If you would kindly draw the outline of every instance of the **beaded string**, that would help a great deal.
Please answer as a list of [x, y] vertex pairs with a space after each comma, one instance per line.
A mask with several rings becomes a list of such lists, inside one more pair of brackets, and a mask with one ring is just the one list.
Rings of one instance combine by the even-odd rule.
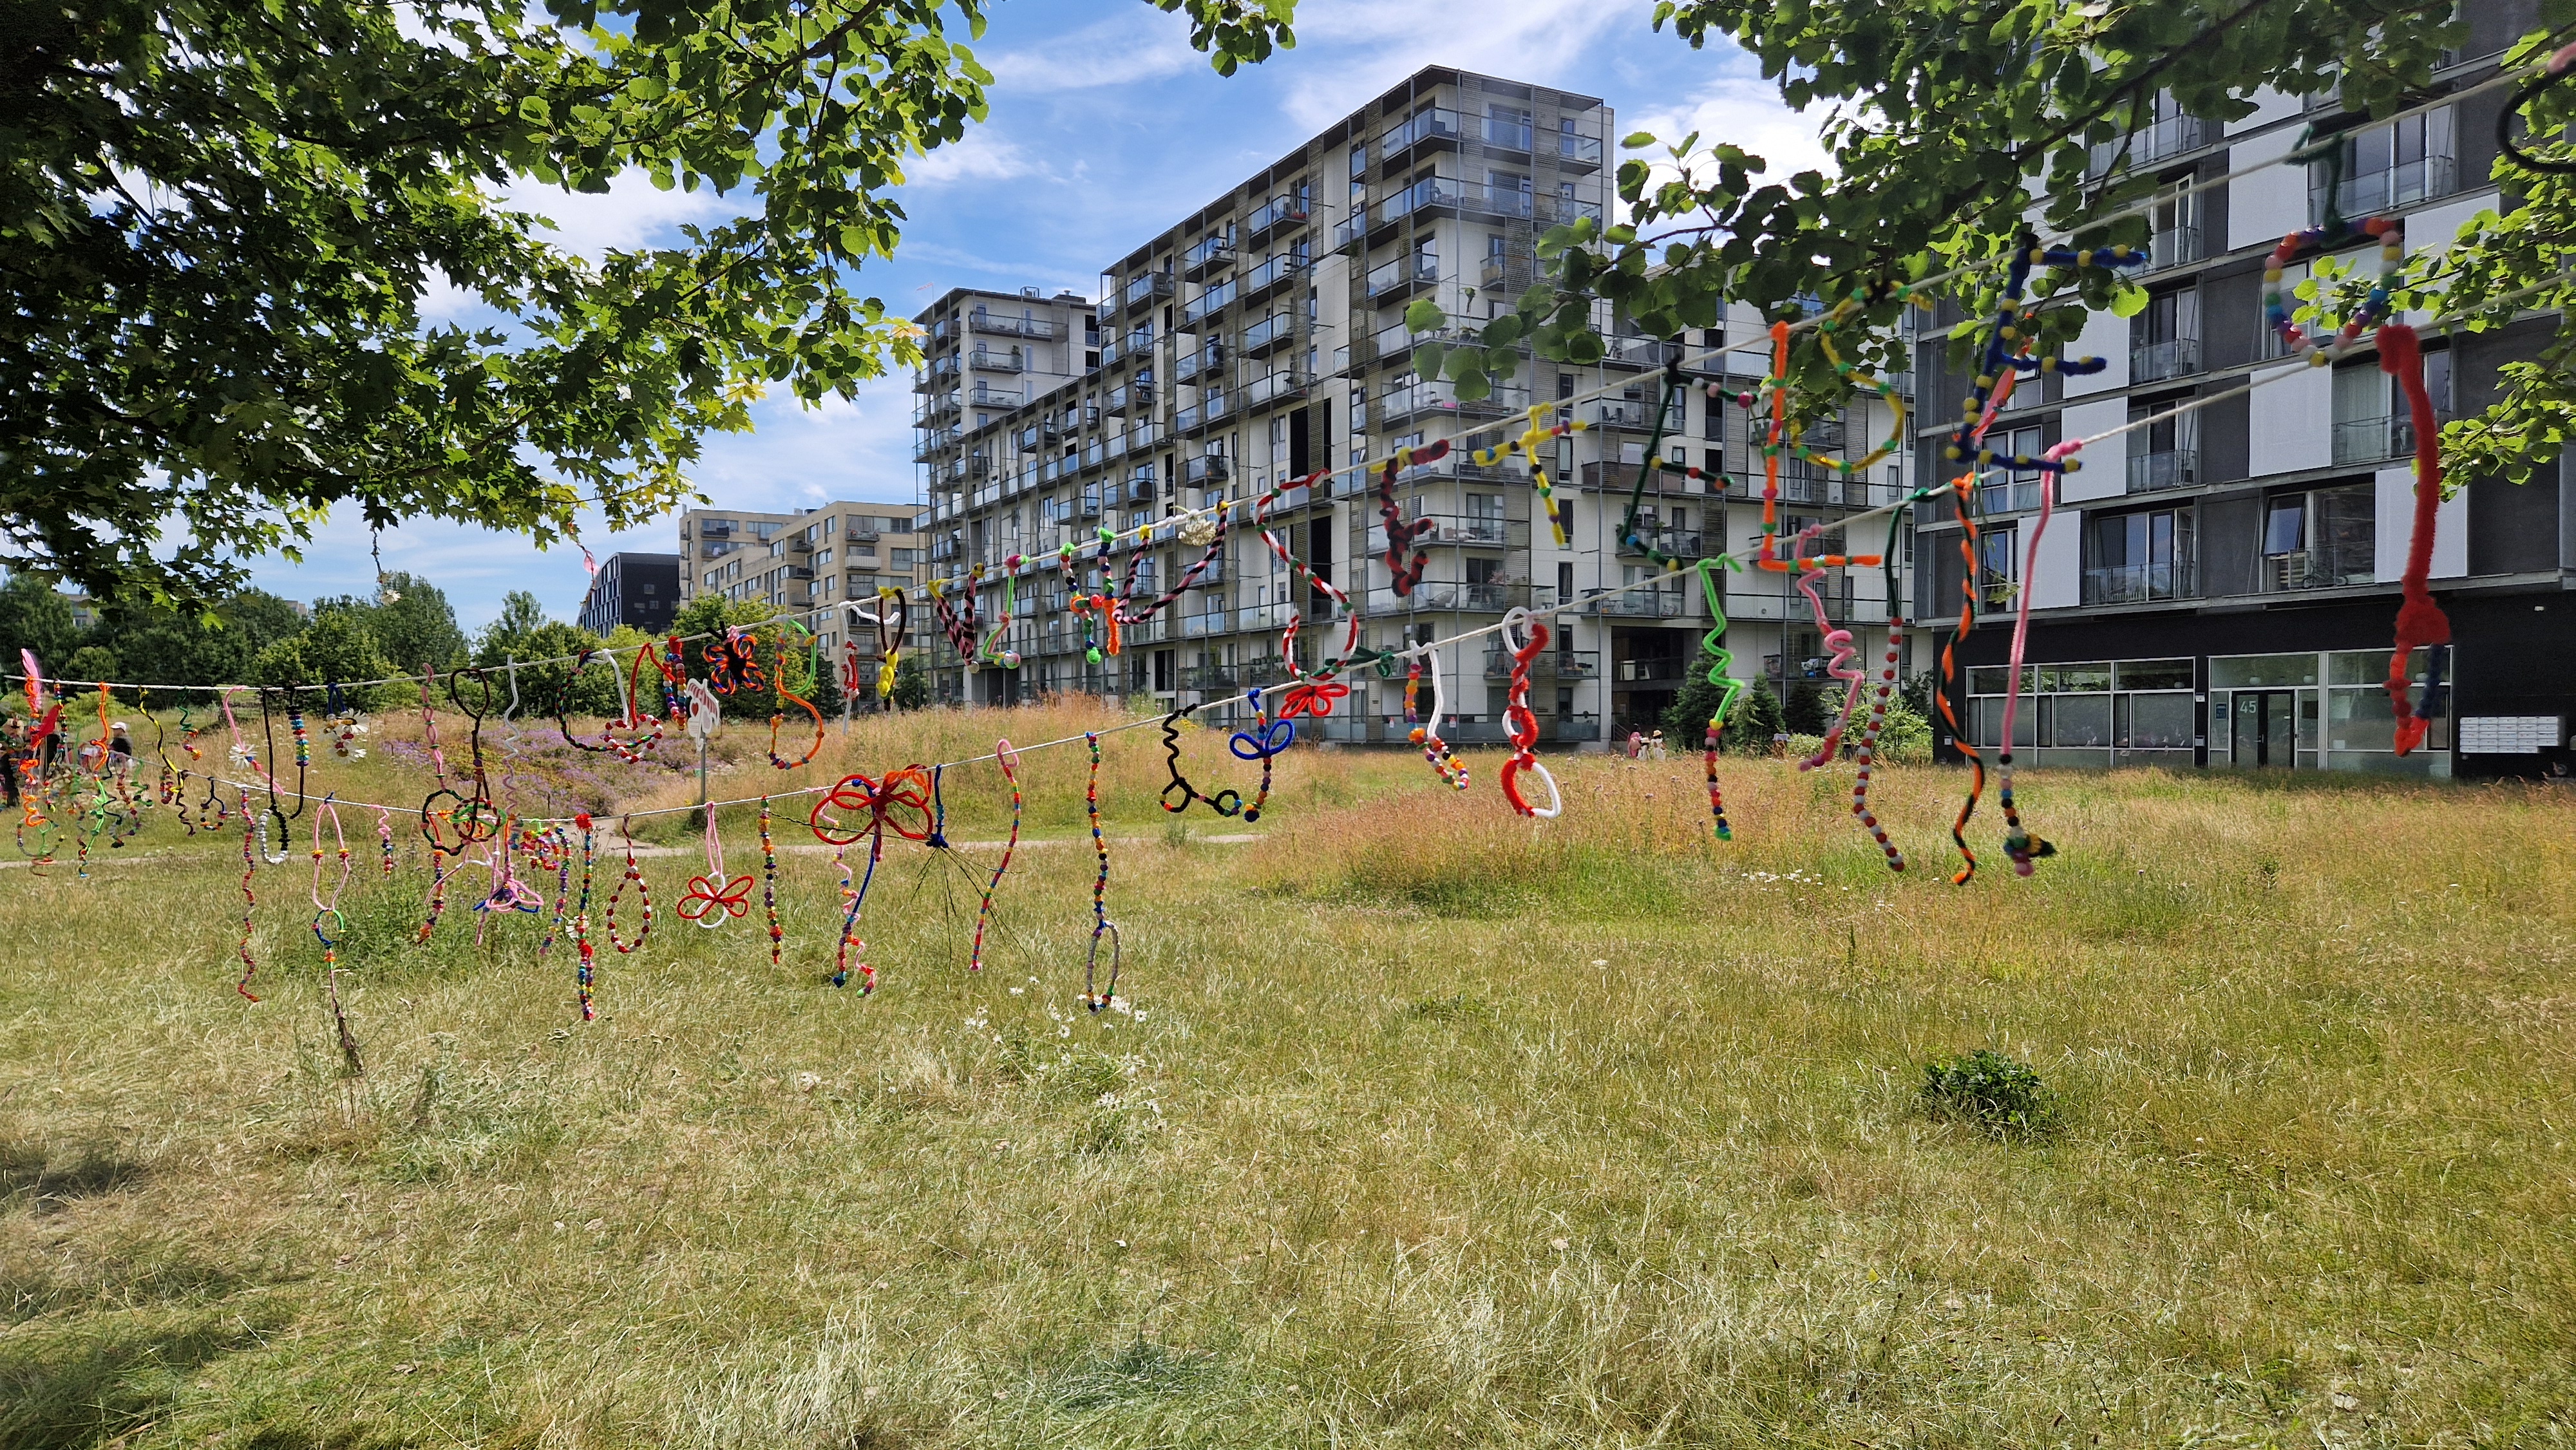
[[595, 823], [589, 813], [581, 813], [574, 818], [581, 835], [581, 874], [578, 903], [573, 914], [571, 928], [577, 955], [577, 992], [582, 1021], [594, 1020], [596, 1015], [593, 996], [595, 961], [595, 950], [589, 931], [595, 860]]
[[2146, 263], [2146, 251], [2119, 245], [2096, 248], [2045, 248], [2024, 243], [2016, 247], [1987, 332], [1980, 365], [1944, 455], [1950, 462], [2023, 472], [2062, 473], [2062, 464], [2042, 457], [1997, 452], [1982, 443], [2000, 399], [2010, 393], [2003, 380], [2011, 376], [2056, 373], [2079, 376], [2099, 373], [2107, 364], [2101, 357], [2065, 358], [2055, 354], [2033, 356], [2033, 337], [2023, 331], [2025, 293], [2034, 266], [2126, 268]]
[[[1504, 716], [1514, 753], [1501, 769], [1501, 788], [1515, 813], [1549, 820], [1562, 814], [1563, 805], [1554, 777], [1538, 759], [1535, 748], [1539, 733], [1536, 719], [1528, 704], [1530, 666], [1551, 638], [1548, 628], [1525, 609], [1516, 608], [1505, 615], [1502, 638], [1514, 655]], [[1549, 789], [1549, 804], [1544, 808], [1533, 806], [1522, 794], [1517, 779], [1525, 771], [1534, 771]], [[1511, 644], [1515, 632], [1525, 632], [1522, 644]]]
[[251, 949], [254, 916], [257, 900], [254, 889], [256, 828], [255, 819], [246, 790], [239, 793], [243, 825], [243, 871], [241, 886], [244, 903], [242, 931], [236, 952], [244, 968], [236, 983], [236, 994], [255, 1005], [262, 999], [250, 992], [250, 984], [257, 968]]
[[1018, 669], [1023, 662], [1019, 652], [1003, 647], [1015, 618], [1017, 573], [1024, 556], [1013, 554], [1002, 560], [1001, 597], [995, 619], [978, 653], [980, 660], [1007, 669]]
[[727, 920], [743, 917], [749, 911], [748, 894], [754, 882], [749, 873], [729, 878], [724, 862], [716, 809], [711, 805], [704, 808], [703, 842], [706, 861], [706, 872], [690, 877], [675, 909], [680, 918], [706, 930], [723, 926]]
[[380, 852], [381, 875], [389, 880], [393, 876], [395, 868], [395, 851], [389, 809], [379, 806], [377, 810], [377, 830]]
[[[1383, 558], [1390, 572], [1392, 592], [1399, 598], [1409, 596], [1427, 571], [1428, 551], [1417, 541], [1436, 526], [1433, 520], [1426, 518], [1406, 522], [1394, 489], [1399, 468], [1413, 461], [1430, 462], [1446, 455], [1449, 446], [1445, 443], [1418, 449], [1399, 448], [1382, 464], [1376, 493], [1386, 542]], [[1412, 552], [1409, 562], [1404, 554], [1408, 547]]]
[[432, 881], [425, 905], [425, 917], [415, 936], [415, 943], [423, 945], [430, 941], [443, 914], [449, 877], [466, 865], [461, 845], [453, 862], [443, 862], [439, 854], [434, 852], [431, 858]]
[[982, 966], [984, 941], [996, 890], [1013, 857], [1019, 839], [1023, 807], [1023, 798], [1017, 775], [1018, 754], [1006, 738], [997, 742], [996, 759], [1010, 788], [1012, 814], [1009, 835], [1001, 858], [983, 891], [970, 955], [969, 972], [979, 972]]
[[[1714, 839], [1731, 842], [1732, 832], [1725, 814], [1717, 766], [1723, 729], [1746, 684], [1731, 677], [1732, 655], [1723, 644], [1729, 623], [1723, 607], [1723, 586], [1717, 574], [1720, 559], [1701, 560], [1697, 572], [1714, 626], [1702, 637], [1701, 648], [1711, 661], [1706, 680], [1720, 692], [1704, 734], [1704, 765]], [[1727, 566], [1740, 568], [1730, 556], [1723, 560]]]
[[[1222, 789], [1212, 797], [1200, 794], [1181, 770], [1178, 729], [1179, 723], [1200, 706], [1190, 705], [1176, 708], [1163, 718], [1161, 728], [1170, 779], [1160, 796], [1159, 803], [1166, 813], [1184, 813], [1193, 802], [1205, 802], [1218, 816], [1231, 818], [1240, 814], [1243, 808], [1241, 793], [1233, 788]], [[1178, 791], [1181, 797], [1179, 804], [1173, 804], [1172, 797]]]
[[771, 801], [765, 794], [759, 804], [758, 831], [763, 863], [763, 903], [773, 968], [781, 964], [783, 936], [777, 897], [777, 859], [771, 831]]
[[2043, 474], [2040, 481], [2040, 505], [2032, 527], [2023, 576], [2026, 586], [2019, 591], [2008, 655], [2009, 675], [2002, 713], [1997, 762], [1998, 804], [2007, 824], [2005, 848], [2016, 875], [2029, 878], [2034, 872], [2034, 860], [2054, 856], [2056, 847], [2028, 831], [2020, 819], [2014, 784], [2014, 728], [2021, 691], [2032, 594], [2027, 582], [2036, 576], [2041, 541], [2052, 517], [2063, 477], [2081, 466], [2072, 456], [2083, 446], [2080, 440], [2067, 440], [2047, 449], [2044, 458], [2064, 465], [2055, 475]]
[[[1135, 625], [1150, 619], [1174, 602], [1223, 559], [1230, 522], [1231, 501], [1221, 501], [1199, 558], [1181, 572], [1170, 588], [1142, 606], [1132, 602], [1137, 582], [1137, 569], [1146, 552], [1146, 540], [1141, 536], [1129, 555], [1126, 574], [1115, 605], [1115, 624]], [[1109, 532], [1103, 529], [1102, 557], [1107, 553]]]
[[1900, 872], [1907, 868], [1902, 851], [1893, 844], [1870, 803], [1869, 795], [1878, 760], [1877, 753], [1896, 688], [1907, 624], [1899, 601], [1895, 563], [1901, 535], [1914, 500], [1928, 495], [1934, 486], [1926, 486], [1902, 501], [1890, 516], [1890, 537], [1883, 555], [1884, 583], [1889, 610], [1888, 636], [1869, 715], [1859, 738], [1855, 755], [1857, 765], [1851, 809], [1856, 820], [1881, 849], [1890, 870]]
[[572, 868], [572, 853], [570, 841], [563, 827], [557, 825], [550, 828], [548, 834], [552, 844], [558, 887], [554, 903], [554, 910], [546, 931], [537, 947], [537, 955], [542, 960], [554, 940], [565, 932], [571, 900], [570, 875]]
[[[1468, 769], [1440, 733], [1441, 720], [1446, 716], [1445, 685], [1436, 648], [1408, 659], [1408, 672], [1404, 698], [1409, 741], [1423, 747], [1425, 758], [1442, 781], [1460, 792], [1469, 787]], [[1432, 714], [1426, 725], [1417, 714], [1418, 689], [1426, 668], [1426, 656], [1432, 684], [1433, 701]]]
[[1295, 720], [1283, 717], [1273, 721], [1262, 701], [1263, 687], [1253, 686], [1247, 692], [1246, 698], [1254, 711], [1251, 729], [1233, 732], [1229, 740], [1229, 751], [1238, 759], [1260, 761], [1262, 772], [1257, 794], [1242, 810], [1241, 817], [1246, 823], [1257, 822], [1271, 792], [1273, 763], [1295, 740]]
[[[1118, 928], [1108, 917], [1105, 907], [1105, 892], [1111, 863], [1099, 807], [1099, 780], [1102, 758], [1099, 736], [1096, 732], [1085, 732], [1090, 761], [1086, 798], [1087, 815], [1098, 863], [1092, 895], [1095, 921], [1086, 958], [1084, 1004], [1095, 1013], [1110, 1006], [1116, 996], [1123, 952]], [[1098, 956], [1103, 935], [1108, 938], [1112, 953], [1106, 991], [1097, 989]]]
[[1935, 694], [1937, 706], [1957, 745], [1972, 768], [1969, 788], [1951, 827], [1951, 836], [1964, 864], [1950, 879], [1952, 885], [1965, 885], [1973, 879], [1979, 862], [1963, 835], [1981, 799], [1985, 781], [1983, 750], [1959, 721], [1952, 702], [1953, 688], [1958, 678], [1956, 652], [1973, 627], [1979, 591], [1979, 581], [1976, 473], [1963, 473], [1952, 481], [1956, 510], [1963, 526], [1959, 548], [1964, 562], [1961, 615], [1950, 638], [1944, 642], [1941, 659], [1944, 688]]
[[[610, 945], [621, 955], [630, 954], [641, 947], [649, 937], [653, 922], [653, 911], [648, 886], [635, 856], [630, 815], [621, 819], [621, 831], [625, 847], [625, 865], [623, 875], [606, 903], [605, 926]], [[628, 942], [619, 937], [616, 921], [617, 904], [629, 884], [637, 890], [641, 904], [641, 925], [634, 941]]]
[[[326, 794], [313, 817], [311, 857], [313, 872], [311, 896], [315, 909], [310, 928], [323, 949], [326, 973], [337, 967], [335, 932], [345, 936], [345, 919], [336, 906], [353, 873], [351, 856], [333, 798]], [[331, 825], [340, 873], [327, 900], [323, 897], [324, 852], [322, 844], [322, 824], [327, 817]], [[324, 930], [327, 917], [331, 931]]]

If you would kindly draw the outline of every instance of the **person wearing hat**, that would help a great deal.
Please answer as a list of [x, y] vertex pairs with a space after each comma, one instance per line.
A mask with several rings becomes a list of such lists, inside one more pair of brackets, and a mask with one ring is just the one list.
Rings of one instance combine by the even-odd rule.
[[121, 777], [131, 776], [134, 764], [134, 751], [126, 723], [122, 721], [114, 721], [111, 726], [111, 737], [108, 743], [108, 765]]

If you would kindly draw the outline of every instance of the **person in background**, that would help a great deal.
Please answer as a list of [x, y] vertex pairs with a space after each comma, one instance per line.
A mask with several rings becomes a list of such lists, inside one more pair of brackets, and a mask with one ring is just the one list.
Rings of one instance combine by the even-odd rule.
[[109, 766], [121, 778], [131, 778], [135, 761], [133, 745], [125, 721], [114, 721], [111, 726], [111, 734], [107, 745]]

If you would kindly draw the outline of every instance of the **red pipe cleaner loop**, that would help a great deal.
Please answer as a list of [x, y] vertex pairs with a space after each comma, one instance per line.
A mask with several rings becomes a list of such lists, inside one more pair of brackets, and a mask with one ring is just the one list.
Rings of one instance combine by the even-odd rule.
[[[2426, 386], [2420, 339], [2411, 325], [2390, 322], [2377, 330], [2381, 369], [2396, 378], [2407, 399], [2415, 440], [2415, 496], [2411, 535], [2402, 580], [2402, 602], [2396, 618], [2395, 639], [2385, 686], [2396, 719], [2395, 752], [2402, 757], [2423, 743], [2431, 720], [2442, 709], [2441, 649], [2451, 642], [2450, 620], [2431, 595], [2429, 581], [2444, 476], [2439, 451], [2439, 424]], [[2410, 700], [2406, 669], [2412, 650], [2419, 645], [2437, 647], [2420, 705]]]

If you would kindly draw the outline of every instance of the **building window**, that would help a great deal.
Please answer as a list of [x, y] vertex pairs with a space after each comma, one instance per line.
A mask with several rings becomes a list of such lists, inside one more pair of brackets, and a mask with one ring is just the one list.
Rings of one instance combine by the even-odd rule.
[[[1986, 516], [2033, 510], [2040, 506], [2045, 475], [2037, 470], [1988, 470], [1981, 475], [1980, 506]], [[2038, 457], [2047, 446], [2042, 428], [2034, 424], [2011, 429], [1993, 429], [1987, 434], [1987, 446], [2000, 456]]]
[[2268, 592], [2365, 585], [2375, 580], [2375, 484], [2361, 484], [2276, 495], [2268, 502], [2263, 539], [2263, 585]]
[[2152, 295], [2146, 307], [2132, 320], [2130, 374], [2132, 383], [2146, 383], [2187, 376], [2200, 370], [2200, 312], [2196, 287], [2185, 287]]
[[1989, 605], [2003, 605], [2013, 601], [2019, 589], [2020, 560], [2017, 524], [1983, 529], [1977, 539], [1979, 597]]
[[[2194, 760], [2196, 704], [2193, 691], [2193, 662], [2180, 659], [2024, 666], [2011, 741], [2018, 761], [2072, 766], [2138, 764], [2189, 765]], [[2003, 703], [2010, 676], [2009, 667], [1979, 667], [1968, 670], [1968, 730], [1973, 741], [1987, 750], [2001, 746]]]
[[2117, 514], [2092, 514], [2086, 518], [2082, 601], [2085, 605], [2130, 604], [2197, 597], [2195, 540], [2196, 508], [2185, 506]]
[[2323, 225], [2330, 200], [2335, 214], [2348, 218], [2365, 217], [2448, 195], [2455, 189], [2454, 107], [2446, 107], [2382, 125], [2359, 128], [2344, 135], [2338, 165], [2319, 162], [2310, 166], [2311, 224]]
[[2128, 419], [2133, 423], [2154, 419], [2128, 433], [2127, 492], [2139, 493], [2194, 486], [2199, 482], [2197, 466], [2197, 437], [2199, 412], [2161, 417], [2177, 399], [2131, 400]]
[[[2417, 445], [2412, 411], [2395, 379], [2380, 370], [2374, 360], [2338, 367], [2333, 382], [2333, 462], [2339, 466], [2410, 456]], [[2437, 420], [2447, 422], [2454, 416], [2451, 357], [2447, 348], [2424, 352], [2425, 383]]]

